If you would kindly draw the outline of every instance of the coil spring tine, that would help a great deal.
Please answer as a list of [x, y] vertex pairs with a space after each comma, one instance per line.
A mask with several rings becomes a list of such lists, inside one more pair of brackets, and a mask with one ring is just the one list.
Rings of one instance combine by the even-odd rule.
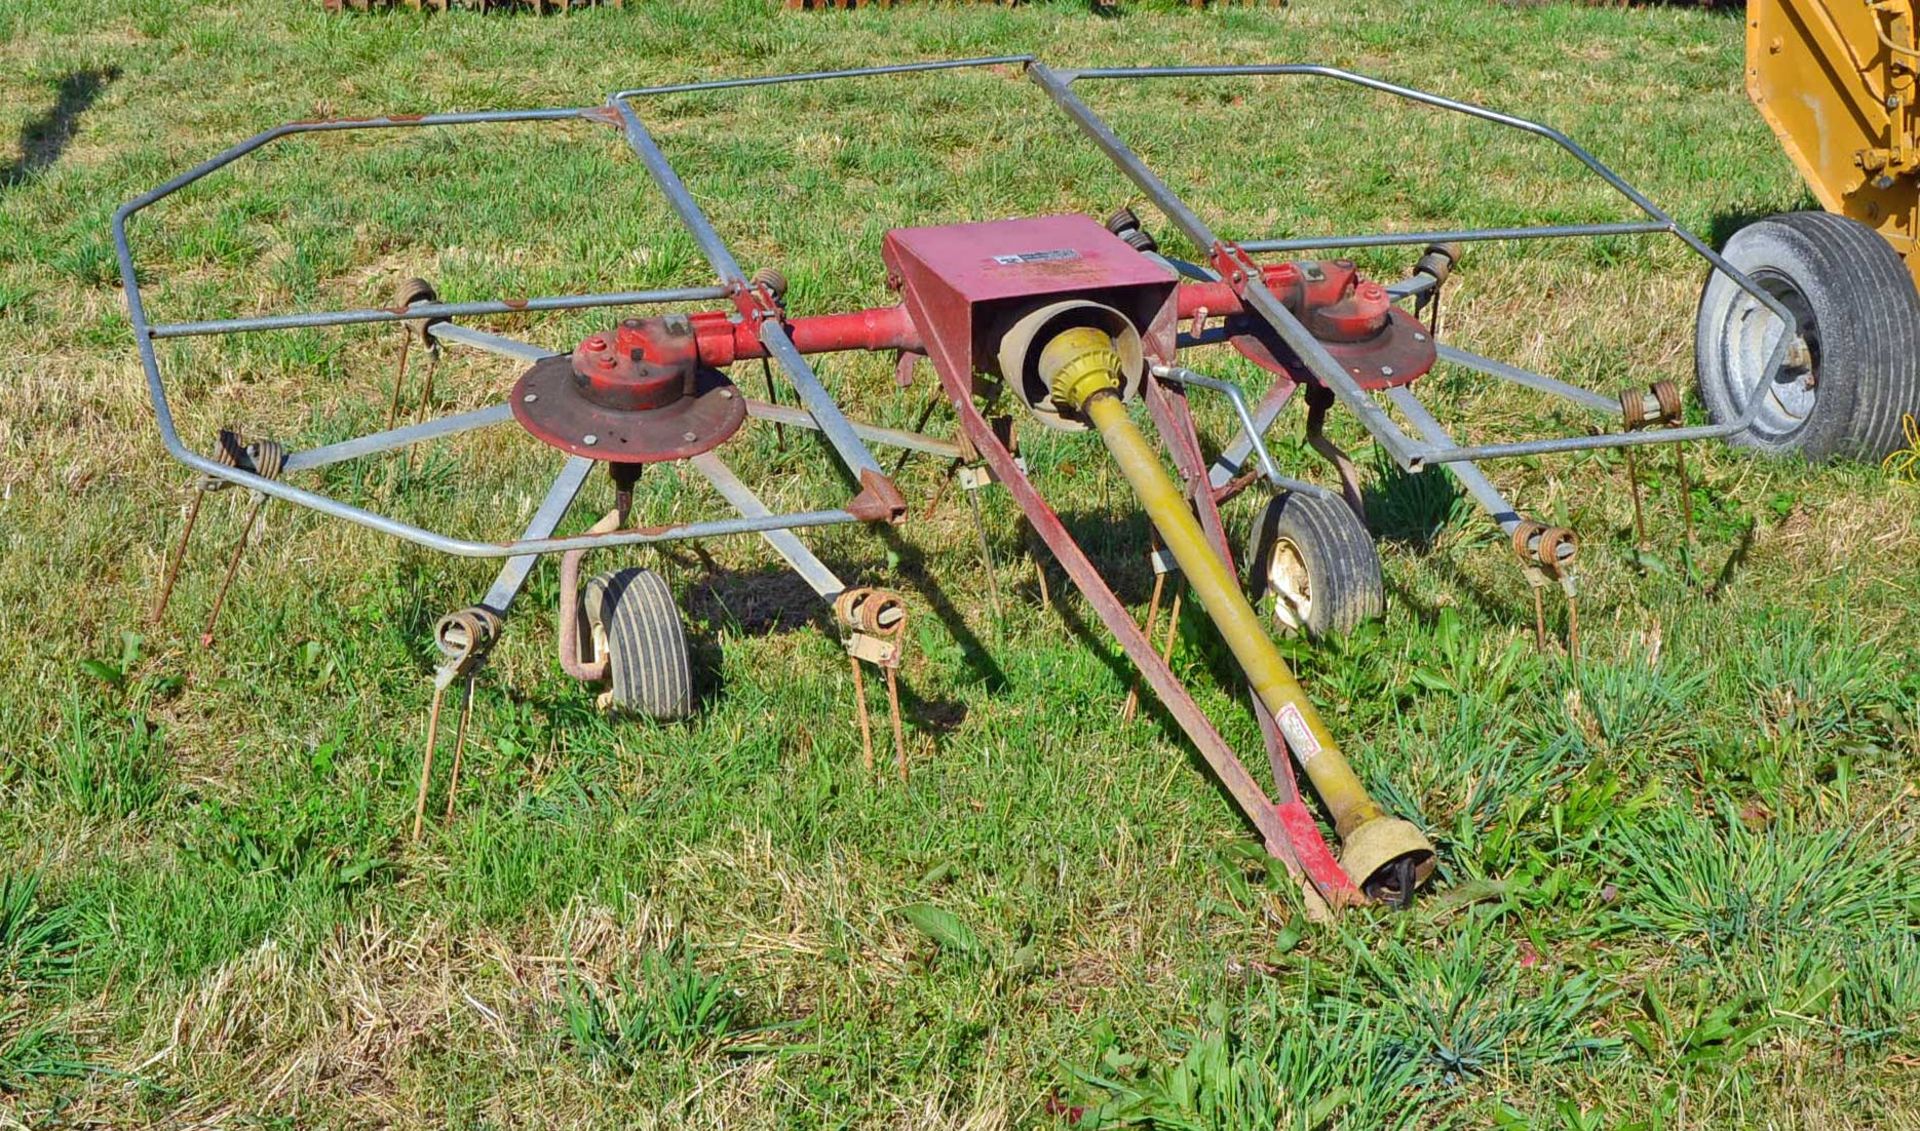
[[1170, 665], [1178, 635], [1178, 630], [1182, 607], [1182, 590], [1176, 586], [1170, 606], [1161, 657], [1163, 662]]
[[215, 639], [215, 630], [227, 596], [238, 570], [251, 533], [265, 501], [265, 495], [256, 495], [251, 502], [239, 536], [234, 543], [221, 584], [217, 592], [201, 637], [201, 647], [211, 647]]
[[157, 625], [164, 619], [190, 539], [197, 521], [205, 491], [196, 483], [184, 520], [181, 533], [170, 554], [160, 587], [148, 619], [150, 625]]
[[1644, 551], [1649, 547], [1644, 520], [1640, 485], [1634, 451], [1630, 445], [1622, 449], [1629, 481], [1637, 548]]
[[447, 790], [446, 809], [443, 823], [450, 824], [453, 818], [455, 803], [463, 762], [463, 755], [473, 709], [477, 677], [475, 673], [469, 673], [465, 686], [462, 710], [457, 726], [454, 754]]
[[849, 661], [852, 674], [857, 715], [862, 739], [863, 751], [863, 768], [870, 776], [874, 766], [874, 756], [869, 715], [866, 703], [866, 694], [860, 660], [850, 654]]
[[966, 490], [971, 514], [977, 535], [983, 568], [986, 577], [989, 601], [995, 621], [997, 631], [1004, 633], [1004, 611], [1001, 603], [995, 564], [985, 525], [983, 509], [977, 488]]
[[[917, 433], [924, 433], [941, 401], [938, 393], [928, 395], [928, 399], [911, 431]], [[897, 458], [891, 474], [896, 479], [900, 476], [908, 461], [914, 453], [911, 449], [903, 449]], [[927, 513], [931, 514], [931, 507]]]
[[[286, 455], [283, 446], [271, 440], [262, 440], [241, 446], [239, 433], [230, 430], [222, 430], [220, 462], [232, 466], [240, 466], [243, 458], [248, 469], [266, 479], [277, 480], [284, 470]], [[230, 554], [226, 570], [212, 606], [201, 639], [202, 647], [211, 647], [214, 641], [217, 624], [249, 539], [266, 500], [266, 495], [254, 492], [241, 532]]]
[[423, 756], [421, 774], [417, 796], [411, 839], [417, 842], [420, 838], [424, 822], [424, 814], [430, 782], [439, 723], [445, 688], [436, 685], [431, 704]]
[[835, 598], [833, 607], [837, 621], [852, 633], [846, 641], [853, 680], [857, 715], [861, 731], [864, 769], [870, 776], [874, 768], [873, 742], [861, 661], [871, 662], [882, 668], [886, 682], [897, 774], [904, 783], [908, 777], [908, 761], [897, 674], [903, 653], [907, 624], [905, 603], [893, 592], [869, 588], [848, 589]]
[[908, 779], [908, 763], [903, 731], [903, 724], [899, 696], [896, 667], [890, 666], [885, 669], [885, 673], [896, 756], [896, 766], [899, 779], [904, 784]]
[[[777, 388], [768, 358], [761, 357], [761, 365], [767, 399], [770, 404], [780, 404]], [[787, 450], [784, 425], [776, 421], [775, 426], [777, 450], [783, 453]]]
[[[1165, 573], [1155, 570], [1154, 578], [1143, 635], [1150, 643], [1155, 633], [1160, 604], [1165, 586]], [[1122, 720], [1130, 722], [1136, 717], [1139, 701], [1139, 686], [1137, 680], [1131, 684], [1120, 713]]]
[[486, 656], [502, 627], [501, 615], [483, 606], [470, 606], [442, 617], [435, 625], [435, 644], [447, 659], [437, 670], [422, 761], [421, 777], [417, 794], [412, 839], [418, 840], [422, 831], [445, 692], [453, 680], [463, 675], [467, 678], [461, 716], [457, 727], [453, 768], [448, 787], [447, 821], [451, 820], [463, 755], [473, 707], [478, 665]]
[[1684, 444], [1675, 444], [1676, 463], [1675, 467], [1681, 493], [1685, 547], [1690, 559], [1694, 535], [1694, 519], [1689, 477], [1684, 456]]
[[389, 407], [384, 427], [385, 431], [393, 429], [398, 418], [398, 413], [402, 397], [402, 390], [409, 357], [410, 346], [413, 335], [413, 330], [402, 323], [401, 328], [401, 348], [393, 384]]
[[1030, 521], [1023, 517], [1028, 553], [1034, 565], [1043, 611], [1051, 611], [1051, 595], [1044, 554], [1040, 552], [1043, 548], [1037, 530]]
[[440, 350], [429, 345], [427, 359], [424, 369], [421, 399], [415, 418], [417, 422], [425, 420], [431, 404], [435, 376]]

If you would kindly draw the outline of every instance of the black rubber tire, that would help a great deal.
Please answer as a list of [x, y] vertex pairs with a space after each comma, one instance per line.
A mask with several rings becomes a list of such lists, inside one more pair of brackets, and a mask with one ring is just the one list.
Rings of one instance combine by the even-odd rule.
[[607, 645], [612, 706], [615, 711], [663, 721], [682, 719], [693, 713], [694, 701], [688, 641], [675, 601], [665, 581], [651, 570], [628, 568], [593, 577], [582, 589], [582, 603], [589, 621], [601, 630]]
[[[1902, 413], [1920, 412], [1920, 295], [1903, 261], [1882, 237], [1857, 221], [1824, 212], [1798, 212], [1770, 216], [1737, 231], [1724, 248], [1723, 256], [1795, 313], [1812, 361], [1811, 369], [1777, 371], [1761, 418], [1730, 441], [1776, 457], [1798, 453], [1816, 463], [1835, 458], [1878, 459], [1902, 446]], [[1696, 322], [1696, 375], [1709, 418], [1717, 423], [1736, 420], [1764, 362], [1766, 330], [1779, 320], [1719, 271], [1713, 271], [1702, 291]]]
[[[1348, 632], [1384, 611], [1384, 585], [1377, 551], [1368, 530], [1340, 497], [1299, 492], [1280, 492], [1269, 502], [1252, 531], [1247, 559], [1252, 599], [1272, 617], [1278, 632], [1290, 634], [1303, 627], [1310, 638]], [[1304, 578], [1295, 577], [1291, 588], [1305, 598], [1305, 617], [1272, 576], [1275, 552], [1291, 553], [1296, 575], [1304, 567]]]

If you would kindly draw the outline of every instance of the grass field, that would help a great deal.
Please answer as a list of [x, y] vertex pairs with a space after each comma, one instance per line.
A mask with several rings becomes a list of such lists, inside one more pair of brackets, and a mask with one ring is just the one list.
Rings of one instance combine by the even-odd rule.
[[[1920, 837], [1911, 780], [1920, 761], [1920, 488], [1862, 466], [1769, 465], [1719, 447], [1689, 453], [1698, 542], [1681, 554], [1679, 486], [1666, 456], [1649, 461], [1654, 556], [1636, 560], [1621, 462], [1599, 454], [1490, 467], [1524, 509], [1582, 532], [1582, 663], [1533, 647], [1531, 594], [1493, 530], [1441, 475], [1405, 480], [1338, 420], [1365, 465], [1389, 586], [1387, 617], [1350, 638], [1289, 652], [1378, 795], [1440, 845], [1436, 886], [1413, 910], [1313, 923], [1169, 721], [1123, 721], [1119, 654], [1077, 599], [1041, 609], [1010, 501], [985, 499], [1009, 614], [996, 624], [959, 492], [888, 537], [845, 529], [809, 539], [843, 575], [908, 594], [910, 784], [863, 777], [845, 664], [810, 594], [749, 540], [624, 556], [664, 570], [685, 600], [709, 694], [687, 725], [608, 724], [553, 662], [553, 568], [542, 567], [483, 680], [456, 819], [408, 842], [437, 615], [477, 599], [492, 571], [269, 505], [211, 650], [197, 643], [244, 500], [212, 495], [168, 622], [144, 618], [188, 495], [152, 426], [106, 230], [115, 205], [240, 138], [296, 117], [591, 103], [623, 85], [1026, 50], [1061, 64], [1324, 60], [1539, 117], [1564, 128], [1706, 234], [1809, 199], [1740, 91], [1740, 18], [1687, 8], [1308, 0], [1283, 8], [922, 7], [843, 14], [639, 2], [567, 16], [322, 16], [318, 0], [0, 0], [0, 337], [0, 1126], [437, 1127], [631, 1126], [1696, 1127], [1920, 1127]], [[449, 300], [706, 282], [701, 260], [615, 134], [584, 124], [291, 141], [172, 200], [133, 226], [157, 319], [383, 303], [400, 277], [425, 274]], [[797, 312], [884, 301], [878, 241], [890, 226], [1120, 205], [1130, 188], [1011, 70], [658, 100], [649, 120], [745, 264], [783, 267]], [[1091, 100], [1222, 230], [1233, 235], [1626, 218], [1604, 189], [1539, 145], [1327, 85], [1281, 80], [1095, 89]], [[1601, 388], [1691, 375], [1691, 310], [1703, 273], [1674, 241], [1479, 247], [1446, 303], [1455, 340]], [[165, 352], [182, 432], [198, 446], [229, 422], [303, 447], [378, 425], [396, 334], [361, 328], [185, 342]], [[423, 454], [332, 469], [325, 488], [442, 530], [509, 536], [557, 463], [513, 429], [493, 429]], [[1142, 616], [1144, 527], [1107, 460], [1086, 437], [1032, 436], [1029, 463]], [[780, 507], [838, 505], [846, 495], [818, 444], [754, 427], [735, 442], [736, 463]], [[1421, 387], [1474, 440], [1578, 429], [1575, 415], [1444, 371]], [[1239, 750], [1259, 741], [1203, 620], [1189, 615], [1176, 663]], [[925, 403], [878, 359], [828, 359], [822, 375], [859, 416], [907, 426]], [[440, 410], [492, 403], [516, 374], [508, 363], [455, 352], [439, 369]], [[712, 511], [705, 488], [667, 473], [641, 482], [645, 522]], [[479, 324], [550, 345], [571, 343], [593, 318], [508, 316]], [[1275, 445], [1291, 469], [1321, 475], [1289, 415]], [[901, 473], [912, 497], [929, 500], [947, 469], [924, 459]], [[598, 479], [564, 529], [582, 529], [608, 502]], [[1257, 386], [1259, 372], [1227, 355], [1207, 366]], [[1390, 279], [1408, 266], [1399, 251], [1363, 260]]]

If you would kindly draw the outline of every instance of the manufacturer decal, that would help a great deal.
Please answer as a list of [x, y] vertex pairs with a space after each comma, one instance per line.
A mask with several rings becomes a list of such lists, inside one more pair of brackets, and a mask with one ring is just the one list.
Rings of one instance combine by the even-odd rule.
[[1304, 766], [1321, 753], [1323, 748], [1297, 706], [1290, 703], [1283, 706], [1276, 718], [1279, 728], [1298, 761]]
[[1070, 248], [1057, 249], [993, 256], [994, 263], [1001, 265], [1019, 265], [1040, 262], [1080, 259], [1080, 252]]

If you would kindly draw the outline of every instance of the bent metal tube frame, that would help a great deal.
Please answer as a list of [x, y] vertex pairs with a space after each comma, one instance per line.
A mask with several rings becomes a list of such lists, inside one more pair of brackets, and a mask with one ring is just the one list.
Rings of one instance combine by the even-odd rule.
[[[1524, 119], [1330, 67], [1297, 64], [1056, 70], [1029, 56], [1004, 56], [678, 84], [617, 91], [599, 106], [294, 122], [260, 133], [121, 206], [112, 228], [133, 328], [160, 434], [169, 453], [212, 485], [232, 484], [448, 554], [506, 559], [483, 601], [442, 621], [429, 759], [442, 690], [477, 666], [540, 555], [562, 553], [569, 582], [586, 550], [756, 532], [837, 611], [855, 657], [898, 665], [883, 640], [904, 615], [896, 600], [862, 601], [794, 533], [833, 524], [901, 522], [907, 503], [868, 445], [885, 445], [975, 463], [1004, 487], [1263, 839], [1314, 900], [1336, 908], [1380, 897], [1404, 901], [1431, 867], [1431, 849], [1414, 829], [1380, 815], [1283, 663], [1228, 608], [1240, 595], [1201, 586], [1236, 573], [1220, 506], [1252, 483], [1331, 498], [1328, 490], [1281, 475], [1261, 440], [1295, 390], [1307, 389], [1309, 440], [1334, 462], [1357, 504], [1350, 464], [1318, 431], [1330, 404], [1344, 405], [1403, 469], [1450, 463], [1478, 504], [1511, 536], [1516, 553], [1570, 585], [1571, 533], [1526, 521], [1474, 466], [1476, 460], [1731, 437], [1752, 423], [1766, 397], [1756, 388], [1739, 419], [1685, 428], [1671, 385], [1614, 398], [1442, 344], [1399, 303], [1436, 300], [1462, 242], [1671, 234], [1783, 322], [1769, 372], [1795, 335], [1793, 313], [1559, 130]], [[618, 129], [716, 272], [715, 286], [443, 303], [423, 284], [391, 307], [156, 324], [148, 318], [126, 226], [133, 215], [283, 137], [298, 134], [583, 120]], [[778, 273], [746, 274], [651, 135], [637, 107], [653, 96], [992, 67], [1017, 69], [1041, 90], [1208, 260], [1203, 266], [1164, 258], [1131, 216], [1105, 228], [1081, 215], [894, 230], [882, 248], [899, 304], [843, 314], [788, 315]], [[1232, 241], [1219, 235], [1075, 93], [1076, 83], [1297, 75], [1341, 82], [1527, 132], [1561, 147], [1646, 217], [1624, 222]], [[405, 322], [428, 348], [458, 344], [530, 363], [509, 401], [303, 450], [246, 444], [228, 432], [209, 456], [182, 441], [169, 405], [157, 343], [174, 337]], [[1044, 426], [1095, 427], [1140, 493], [1157, 530], [1246, 669], [1273, 776], [1273, 793], [1263, 789], [1171, 670], [1141, 627], [1097, 571], [1015, 456], [1008, 424], [990, 419], [980, 400], [1009, 390]], [[517, 540], [493, 541], [444, 534], [286, 482], [286, 476], [515, 420], [569, 457]], [[1414, 396], [1410, 384], [1441, 360], [1623, 418], [1623, 431], [1460, 446]], [[844, 507], [774, 514], [715, 452], [746, 417], [817, 430], [858, 487]], [[918, 357], [930, 360], [959, 425], [954, 440], [850, 422], [807, 358], [837, 350], [897, 351], [905, 376]], [[563, 353], [461, 325], [458, 319], [497, 314], [707, 303], [720, 309], [625, 321]], [[737, 514], [647, 529], [627, 525], [631, 484], [646, 462], [690, 461]], [[1361, 279], [1347, 260], [1258, 263], [1255, 254], [1428, 244], [1427, 255], [1406, 279], [1384, 286]], [[1181, 350], [1226, 342], [1275, 375], [1260, 402], [1181, 363]], [[596, 462], [607, 462], [618, 489], [618, 511], [582, 535], [554, 536]], [[748, 399], [719, 372], [743, 358], [770, 362], [798, 394], [799, 407]], [[1226, 396], [1241, 427], [1209, 462], [1187, 402], [1195, 387]], [[1183, 484], [1176, 489], [1115, 404], [1142, 399]], [[1331, 812], [1346, 850], [1336, 858], [1298, 786], [1296, 760]], [[603, 672], [571, 655], [573, 586], [562, 584], [562, 658], [571, 674]], [[1389, 414], [1382, 397], [1414, 428], [1410, 436]]]

